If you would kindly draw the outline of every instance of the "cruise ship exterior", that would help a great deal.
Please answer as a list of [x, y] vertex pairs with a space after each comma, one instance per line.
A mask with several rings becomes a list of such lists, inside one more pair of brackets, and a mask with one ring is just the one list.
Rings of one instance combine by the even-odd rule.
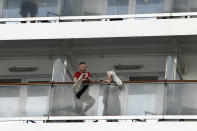
[[[49, 123], [50, 122], [67, 122], [74, 121], [85, 122], [90, 120], [95, 122], [104, 121], [129, 121], [133, 122], [140, 121], [190, 121], [197, 120], [197, 20], [197, 0], [0, 0], [0, 121], [37, 122]], [[79, 62], [85, 62], [87, 66], [87, 71], [91, 73], [93, 82], [88, 83], [88, 88], [81, 99], [76, 99], [73, 90], [73, 81], [74, 75], [79, 69]], [[103, 82], [107, 77], [107, 71], [114, 71], [123, 83], [121, 88], [113, 82], [109, 83]]]

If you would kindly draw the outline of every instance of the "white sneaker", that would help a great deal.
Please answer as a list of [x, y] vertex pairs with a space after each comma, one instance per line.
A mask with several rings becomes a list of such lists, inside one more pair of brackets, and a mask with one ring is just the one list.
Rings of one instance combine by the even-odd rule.
[[122, 86], [123, 83], [122, 82], [119, 77], [118, 77], [114, 71], [108, 71], [107, 73], [111, 74], [113, 80], [118, 86]]

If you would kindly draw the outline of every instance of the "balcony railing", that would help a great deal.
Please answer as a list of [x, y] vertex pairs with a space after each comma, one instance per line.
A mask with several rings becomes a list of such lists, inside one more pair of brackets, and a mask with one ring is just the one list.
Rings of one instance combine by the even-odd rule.
[[153, 118], [162, 119], [170, 117], [175, 119], [178, 116], [180, 120], [188, 116], [188, 119], [197, 119], [197, 99], [196, 95], [197, 91], [197, 80], [161, 80], [159, 81], [137, 81], [125, 82], [122, 88], [117, 87], [114, 83], [109, 85], [105, 83], [97, 82], [91, 83], [89, 87], [79, 100], [77, 99], [72, 92], [72, 82], [54, 82], [32, 83], [4, 83], [0, 84], [0, 120], [4, 118], [9, 119], [15, 117], [19, 119], [26, 117], [48, 119], [54, 120], [71, 119], [109, 119], [127, 119], [140, 118], [144, 119], [149, 118]]
[[84, 0], [0, 0], [0, 17], [5, 18], [10, 18], [33, 17], [45, 17], [68, 16], [83, 16], [114, 15], [140, 14], [163, 13], [189, 12], [197, 12], [197, 1], [193, 0], [137, 0]]

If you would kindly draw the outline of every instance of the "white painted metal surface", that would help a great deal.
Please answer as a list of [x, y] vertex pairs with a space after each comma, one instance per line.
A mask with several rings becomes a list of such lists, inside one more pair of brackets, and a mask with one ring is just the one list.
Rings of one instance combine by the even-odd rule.
[[57, 58], [54, 63], [52, 77], [52, 81], [57, 82], [65, 82], [66, 80], [66, 71], [67, 65], [66, 61], [64, 65], [63, 61], [59, 58]]
[[49, 120], [77, 120], [75, 119], [80, 120], [115, 120], [113, 119], [121, 120], [125, 120], [140, 119], [163, 119], [163, 116], [161, 115], [158, 115], [154, 116], [81, 116], [77, 117], [73, 116], [51, 116], [50, 115]]
[[[39, 39], [61, 39], [82, 38], [92, 38], [125, 37], [133, 37], [156, 36], [170, 36], [193, 35], [197, 35], [197, 29], [196, 24], [197, 20], [196, 18], [186, 19], [149, 19], [131, 20], [134, 18], [153, 18], [165, 16], [171, 16], [171, 14], [161, 14], [157, 15], [151, 14], [146, 15], [118, 16], [96, 16], [66, 17], [62, 17], [58, 20], [53, 18], [44, 18], [46, 21], [54, 19], [56, 22], [70, 20], [72, 22], [50, 23], [38, 23], [16, 24], [0, 24], [1, 31], [0, 32], [1, 37], [0, 40], [16, 40]], [[21, 21], [25, 20], [29, 21], [39, 19], [43, 20], [43, 18], [32, 18], [14, 19], [2, 19], [2, 21]], [[123, 20], [117, 21], [97, 21], [103, 19], [110, 19], [112, 18], [124, 18]], [[88, 22], [81, 22], [82, 19], [97, 19], [99, 20]], [[180, 16], [184, 15], [188, 14], [180, 14]], [[79, 22], [73, 21], [71, 20], [77, 20]], [[177, 13], [172, 15], [178, 15]], [[15, 29], [11, 31], [11, 29]]]

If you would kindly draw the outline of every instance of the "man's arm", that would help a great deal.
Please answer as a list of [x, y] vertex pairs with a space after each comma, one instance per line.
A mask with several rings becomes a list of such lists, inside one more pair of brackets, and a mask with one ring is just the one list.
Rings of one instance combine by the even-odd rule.
[[74, 75], [73, 82], [76, 83], [77, 82], [80, 75], [79, 72], [75, 72]]
[[87, 76], [87, 80], [91, 83], [93, 82], [92, 77], [90, 73], [91, 72], [87, 72], [88, 78]]
[[91, 77], [88, 77], [88, 80], [91, 84], [93, 82]]

